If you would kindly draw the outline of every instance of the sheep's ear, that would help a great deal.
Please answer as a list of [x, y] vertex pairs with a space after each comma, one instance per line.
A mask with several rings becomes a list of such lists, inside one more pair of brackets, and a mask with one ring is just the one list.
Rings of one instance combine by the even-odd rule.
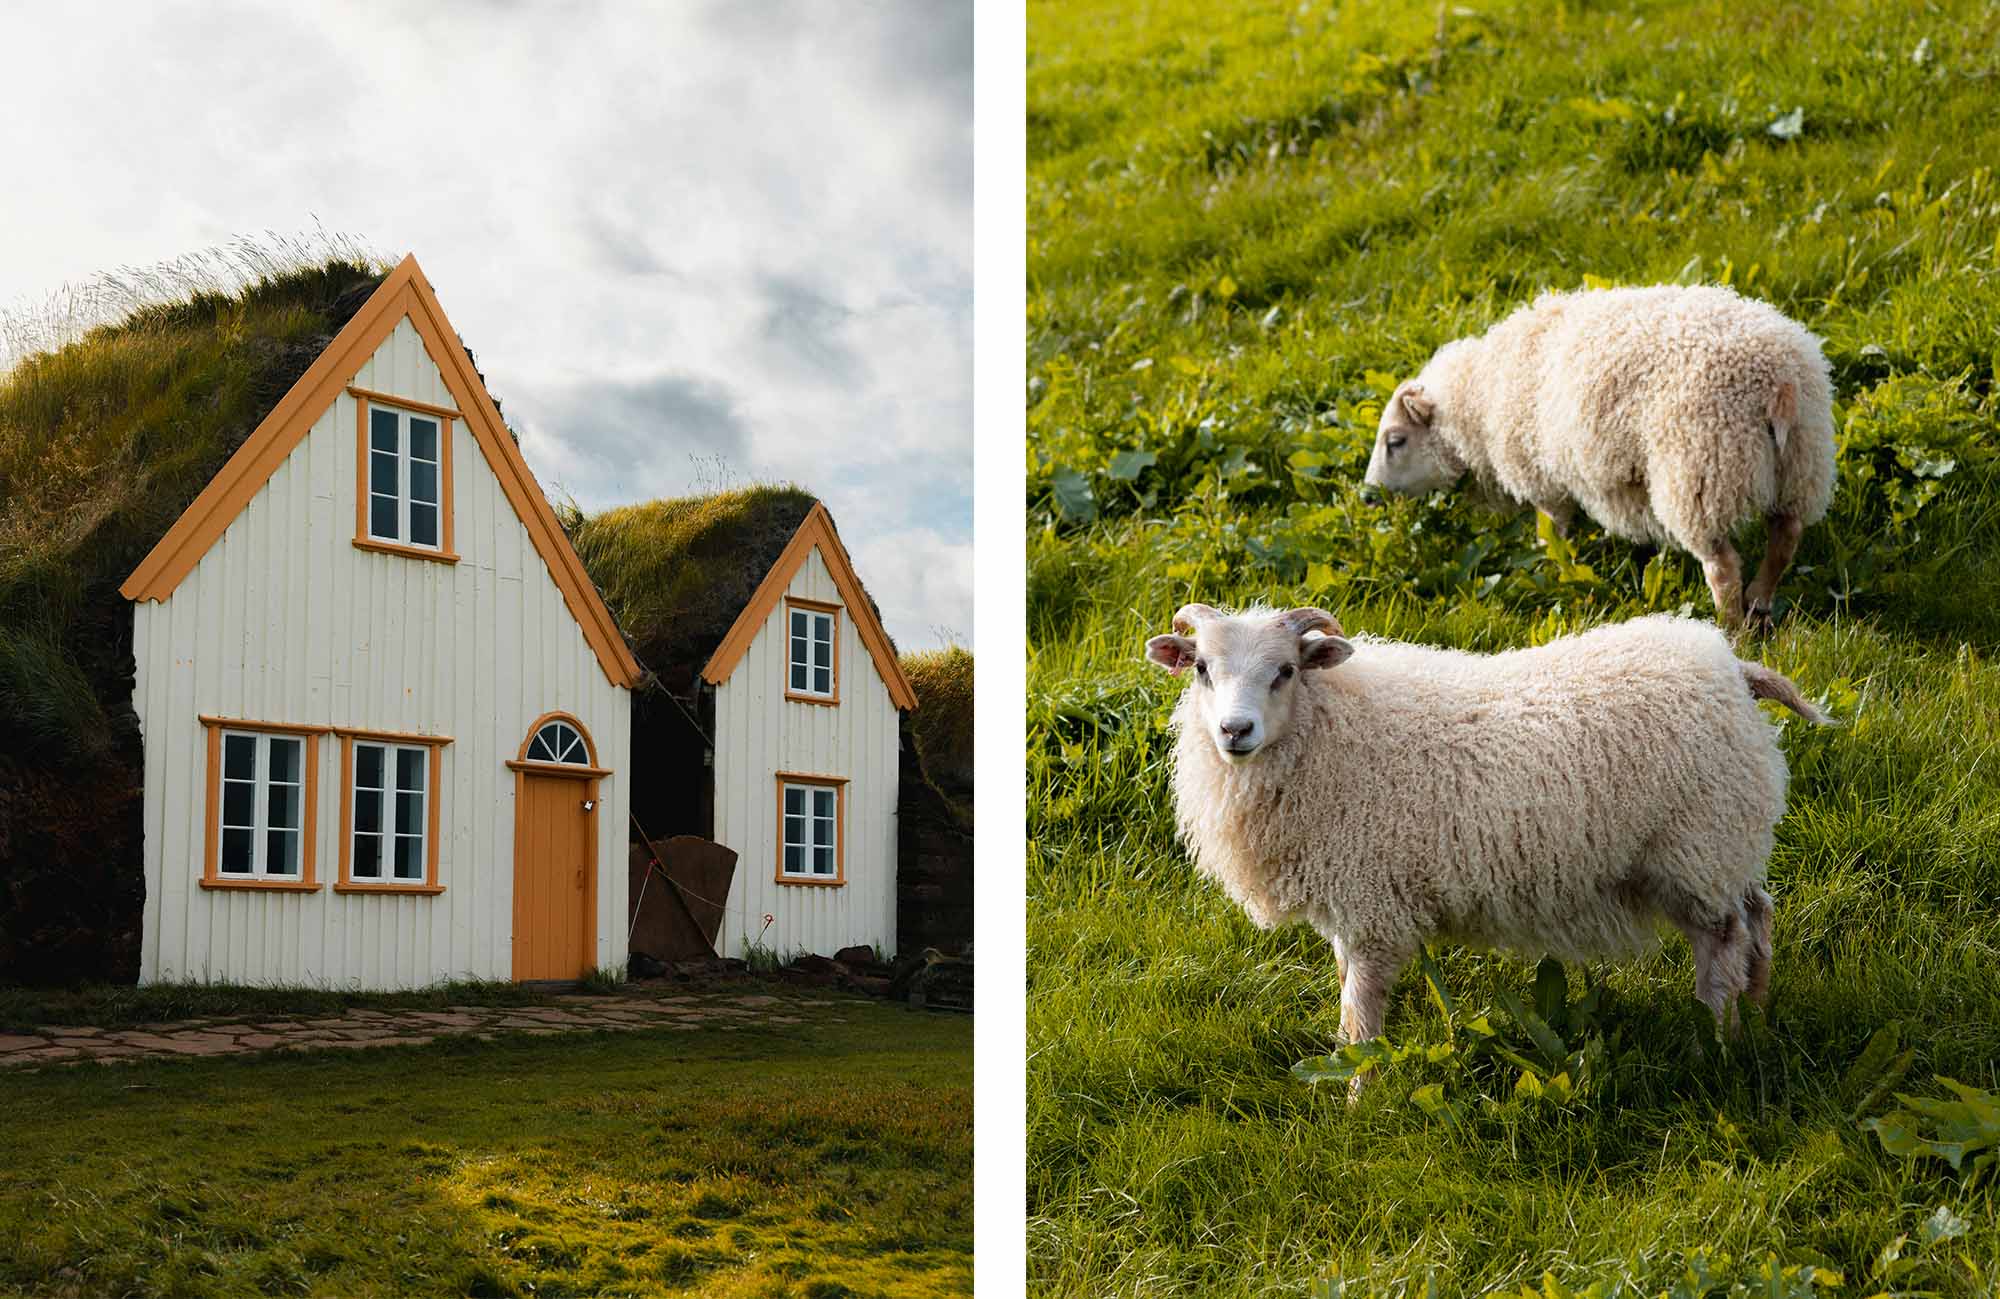
[[1435, 404], [1421, 384], [1411, 383], [1406, 385], [1400, 390], [1398, 397], [1408, 418], [1419, 424], [1429, 426], [1435, 411]]
[[1146, 658], [1167, 668], [1177, 675], [1195, 660], [1195, 643], [1190, 639], [1176, 635], [1158, 635], [1147, 641]]
[[1319, 637], [1303, 639], [1301, 643], [1301, 665], [1305, 670], [1325, 669], [1335, 667], [1352, 656], [1355, 648], [1351, 642], [1337, 635], [1328, 635]]

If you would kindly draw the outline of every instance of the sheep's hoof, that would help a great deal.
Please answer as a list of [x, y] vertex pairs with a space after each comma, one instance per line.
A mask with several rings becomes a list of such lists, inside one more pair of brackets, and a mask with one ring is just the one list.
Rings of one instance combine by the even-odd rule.
[[1751, 604], [1746, 613], [1745, 630], [1755, 636], [1764, 637], [1772, 634], [1775, 626], [1771, 606], [1767, 604]]

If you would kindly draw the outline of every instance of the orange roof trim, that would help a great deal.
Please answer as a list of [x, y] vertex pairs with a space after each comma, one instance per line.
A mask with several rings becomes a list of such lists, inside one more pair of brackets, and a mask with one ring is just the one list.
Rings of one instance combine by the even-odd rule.
[[730, 676], [812, 550], [817, 546], [856, 628], [897, 708], [906, 712], [919, 706], [913, 688], [902, 670], [887, 635], [859, 581], [823, 503], [816, 503], [702, 670], [702, 679], [719, 686]]
[[403, 259], [145, 557], [119, 589], [127, 599], [161, 601], [172, 594], [404, 317], [411, 321], [459, 410], [610, 682], [630, 689], [644, 674], [546, 501], [413, 255]]

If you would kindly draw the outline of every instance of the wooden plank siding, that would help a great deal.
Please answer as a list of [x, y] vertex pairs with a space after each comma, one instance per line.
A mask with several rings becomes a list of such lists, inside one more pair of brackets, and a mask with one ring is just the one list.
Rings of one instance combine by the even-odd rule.
[[[165, 601], [135, 603], [136, 706], [145, 740], [145, 905], [141, 979], [408, 989], [451, 977], [510, 978], [515, 777], [507, 768], [534, 719], [552, 709], [572, 713], [588, 727], [610, 775], [600, 785], [596, 964], [622, 966], [626, 886], [624, 859], [630, 714], [628, 692], [610, 683], [462, 418], [452, 420], [455, 566], [355, 548], [357, 406], [343, 390], [221, 537]], [[202, 715], [443, 735], [434, 793], [443, 796], [438, 896], [404, 896], [202, 890], [199, 885], [206, 824]], [[348, 383], [446, 408], [454, 401], [407, 318]], [[324, 881], [337, 861], [343, 778], [337, 740], [327, 736], [319, 765], [317, 852]]]
[[[801, 950], [829, 956], [845, 945], [876, 944], [893, 951], [896, 932], [896, 813], [899, 771], [898, 712], [849, 615], [837, 619], [841, 673], [838, 707], [786, 700], [786, 605], [780, 599], [728, 679], [715, 690], [715, 837], [740, 855], [717, 943], [723, 955], [742, 956], [747, 941], [757, 941], [766, 912], [778, 918], [762, 939], [784, 957]], [[847, 778], [843, 886], [782, 885], [775, 880], [778, 846], [776, 775], [782, 771]], [[816, 547], [785, 589], [788, 597], [839, 604], [841, 597]]]

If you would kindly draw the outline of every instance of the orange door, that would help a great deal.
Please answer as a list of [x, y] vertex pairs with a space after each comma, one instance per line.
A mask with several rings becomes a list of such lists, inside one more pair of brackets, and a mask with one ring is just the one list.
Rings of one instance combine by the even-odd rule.
[[594, 899], [594, 812], [585, 805], [594, 802], [594, 782], [521, 773], [516, 812], [513, 942], [514, 979], [577, 979], [592, 968], [589, 920]]

